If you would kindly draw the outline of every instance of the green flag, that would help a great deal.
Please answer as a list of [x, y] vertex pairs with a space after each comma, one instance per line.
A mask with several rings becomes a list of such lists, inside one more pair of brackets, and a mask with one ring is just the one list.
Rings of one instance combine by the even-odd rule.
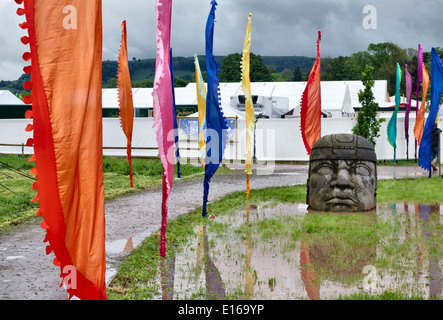
[[389, 143], [393, 146], [394, 150], [394, 164], [396, 161], [396, 153], [397, 123], [397, 114], [399, 109], [400, 103], [400, 98], [401, 100], [400, 94], [401, 72], [400, 66], [397, 62], [396, 88], [395, 101], [395, 109], [387, 127], [387, 135]]

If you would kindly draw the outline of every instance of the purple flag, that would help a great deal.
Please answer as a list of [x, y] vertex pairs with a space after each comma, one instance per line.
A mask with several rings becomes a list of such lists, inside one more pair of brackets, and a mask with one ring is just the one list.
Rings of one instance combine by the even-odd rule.
[[409, 115], [411, 107], [412, 93], [412, 89], [413, 85], [411, 76], [407, 69], [408, 65], [406, 63], [405, 68], [405, 74], [406, 92], [406, 96], [407, 106], [405, 114], [405, 128], [406, 148], [406, 152], [407, 160], [409, 160], [409, 154], [408, 150], [409, 142]]

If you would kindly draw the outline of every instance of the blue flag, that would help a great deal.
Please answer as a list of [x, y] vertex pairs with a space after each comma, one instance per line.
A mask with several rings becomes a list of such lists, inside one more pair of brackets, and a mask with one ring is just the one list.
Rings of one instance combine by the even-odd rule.
[[429, 171], [431, 176], [431, 163], [432, 159], [431, 144], [431, 134], [437, 115], [440, 103], [441, 95], [443, 91], [443, 67], [442, 62], [435, 49], [436, 48], [432, 48], [431, 59], [432, 66], [431, 67], [431, 102], [430, 111], [424, 128], [419, 150], [419, 165], [424, 169]]
[[210, 2], [212, 6], [207, 20], [205, 36], [206, 40], [206, 58], [207, 80], [206, 118], [206, 126], [207, 130], [206, 139], [206, 156], [205, 167], [204, 190], [202, 215], [205, 216], [207, 215], [206, 205], [208, 200], [209, 186], [211, 179], [217, 170], [222, 160], [227, 138], [227, 130], [228, 128], [226, 119], [223, 114], [220, 103], [221, 99], [219, 90], [218, 67], [213, 54], [213, 39], [214, 31], [215, 13], [217, 2], [214, 0]]
[[174, 138], [176, 149], [177, 171], [177, 177], [181, 179], [180, 166], [180, 159], [179, 144], [178, 127], [176, 110], [174, 82], [173, 67], [172, 57], [173, 58], [172, 52], [172, 48], [170, 48], [170, 64], [169, 64], [171, 76], [172, 93], [173, 107], [173, 120], [174, 134]]

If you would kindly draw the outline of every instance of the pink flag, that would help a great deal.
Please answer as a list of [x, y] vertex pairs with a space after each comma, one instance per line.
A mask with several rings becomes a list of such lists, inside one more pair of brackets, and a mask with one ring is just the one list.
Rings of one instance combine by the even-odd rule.
[[173, 104], [171, 75], [169, 66], [170, 50], [171, 16], [172, 0], [156, 0], [156, 34], [157, 50], [156, 65], [153, 94], [153, 101], [154, 123], [153, 129], [155, 134], [163, 167], [163, 192], [161, 212], [162, 213], [161, 234], [161, 241], [160, 256], [165, 257], [165, 235], [167, 224], [167, 218], [169, 197], [173, 182], [174, 160], [174, 136], [173, 113]]

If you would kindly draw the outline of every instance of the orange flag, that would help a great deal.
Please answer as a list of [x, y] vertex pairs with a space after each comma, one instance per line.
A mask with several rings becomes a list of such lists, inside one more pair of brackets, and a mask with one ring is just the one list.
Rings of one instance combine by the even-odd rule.
[[429, 86], [430, 80], [428, 73], [425, 67], [424, 63], [422, 63], [423, 76], [422, 83], [422, 87], [423, 89], [422, 94], [423, 94], [422, 98], [422, 102], [419, 110], [417, 114], [416, 121], [414, 128], [414, 135], [417, 141], [418, 145], [420, 145], [421, 140], [425, 124], [425, 111], [426, 99], [427, 91]]
[[300, 115], [301, 119], [301, 132], [304, 144], [308, 154], [309, 155], [314, 144], [321, 136], [321, 77], [320, 43], [321, 39], [321, 31], [318, 31], [317, 50], [317, 58], [309, 76], [305, 90], [302, 96]]
[[29, 36], [22, 37], [22, 43], [30, 45], [30, 52], [26, 52], [23, 57], [26, 61], [31, 60], [31, 65], [23, 70], [27, 73], [32, 73], [30, 82], [25, 84], [25, 88], [32, 88], [32, 97], [27, 98], [26, 104], [32, 103], [32, 111], [27, 113], [27, 117], [33, 117], [33, 137], [27, 143], [34, 145], [34, 154], [30, 161], [35, 161], [35, 167], [31, 172], [36, 175], [37, 181], [34, 187], [38, 190], [34, 201], [38, 200], [40, 208], [36, 215], [43, 217], [42, 228], [46, 230], [47, 254], [53, 251], [55, 256], [53, 263], [61, 269], [61, 277], [70, 297], [75, 296], [81, 299], [106, 299], [105, 273], [106, 269], [105, 241], [104, 192], [102, 152], [102, 101], [101, 92], [102, 76], [102, 13], [101, 0], [47, 0], [43, 1], [27, 0], [15, 0], [19, 4], [24, 3], [24, 8], [18, 8], [17, 13], [26, 17], [26, 21], [19, 26], [28, 30]]
[[126, 20], [121, 23], [122, 33], [121, 37], [122, 37], [118, 60], [118, 95], [120, 110], [120, 121], [123, 131], [127, 138], [127, 154], [130, 171], [130, 187], [133, 188], [133, 174], [131, 156], [131, 149], [133, 128], [134, 114], [132, 93], [130, 76], [128, 63], [127, 40]]

